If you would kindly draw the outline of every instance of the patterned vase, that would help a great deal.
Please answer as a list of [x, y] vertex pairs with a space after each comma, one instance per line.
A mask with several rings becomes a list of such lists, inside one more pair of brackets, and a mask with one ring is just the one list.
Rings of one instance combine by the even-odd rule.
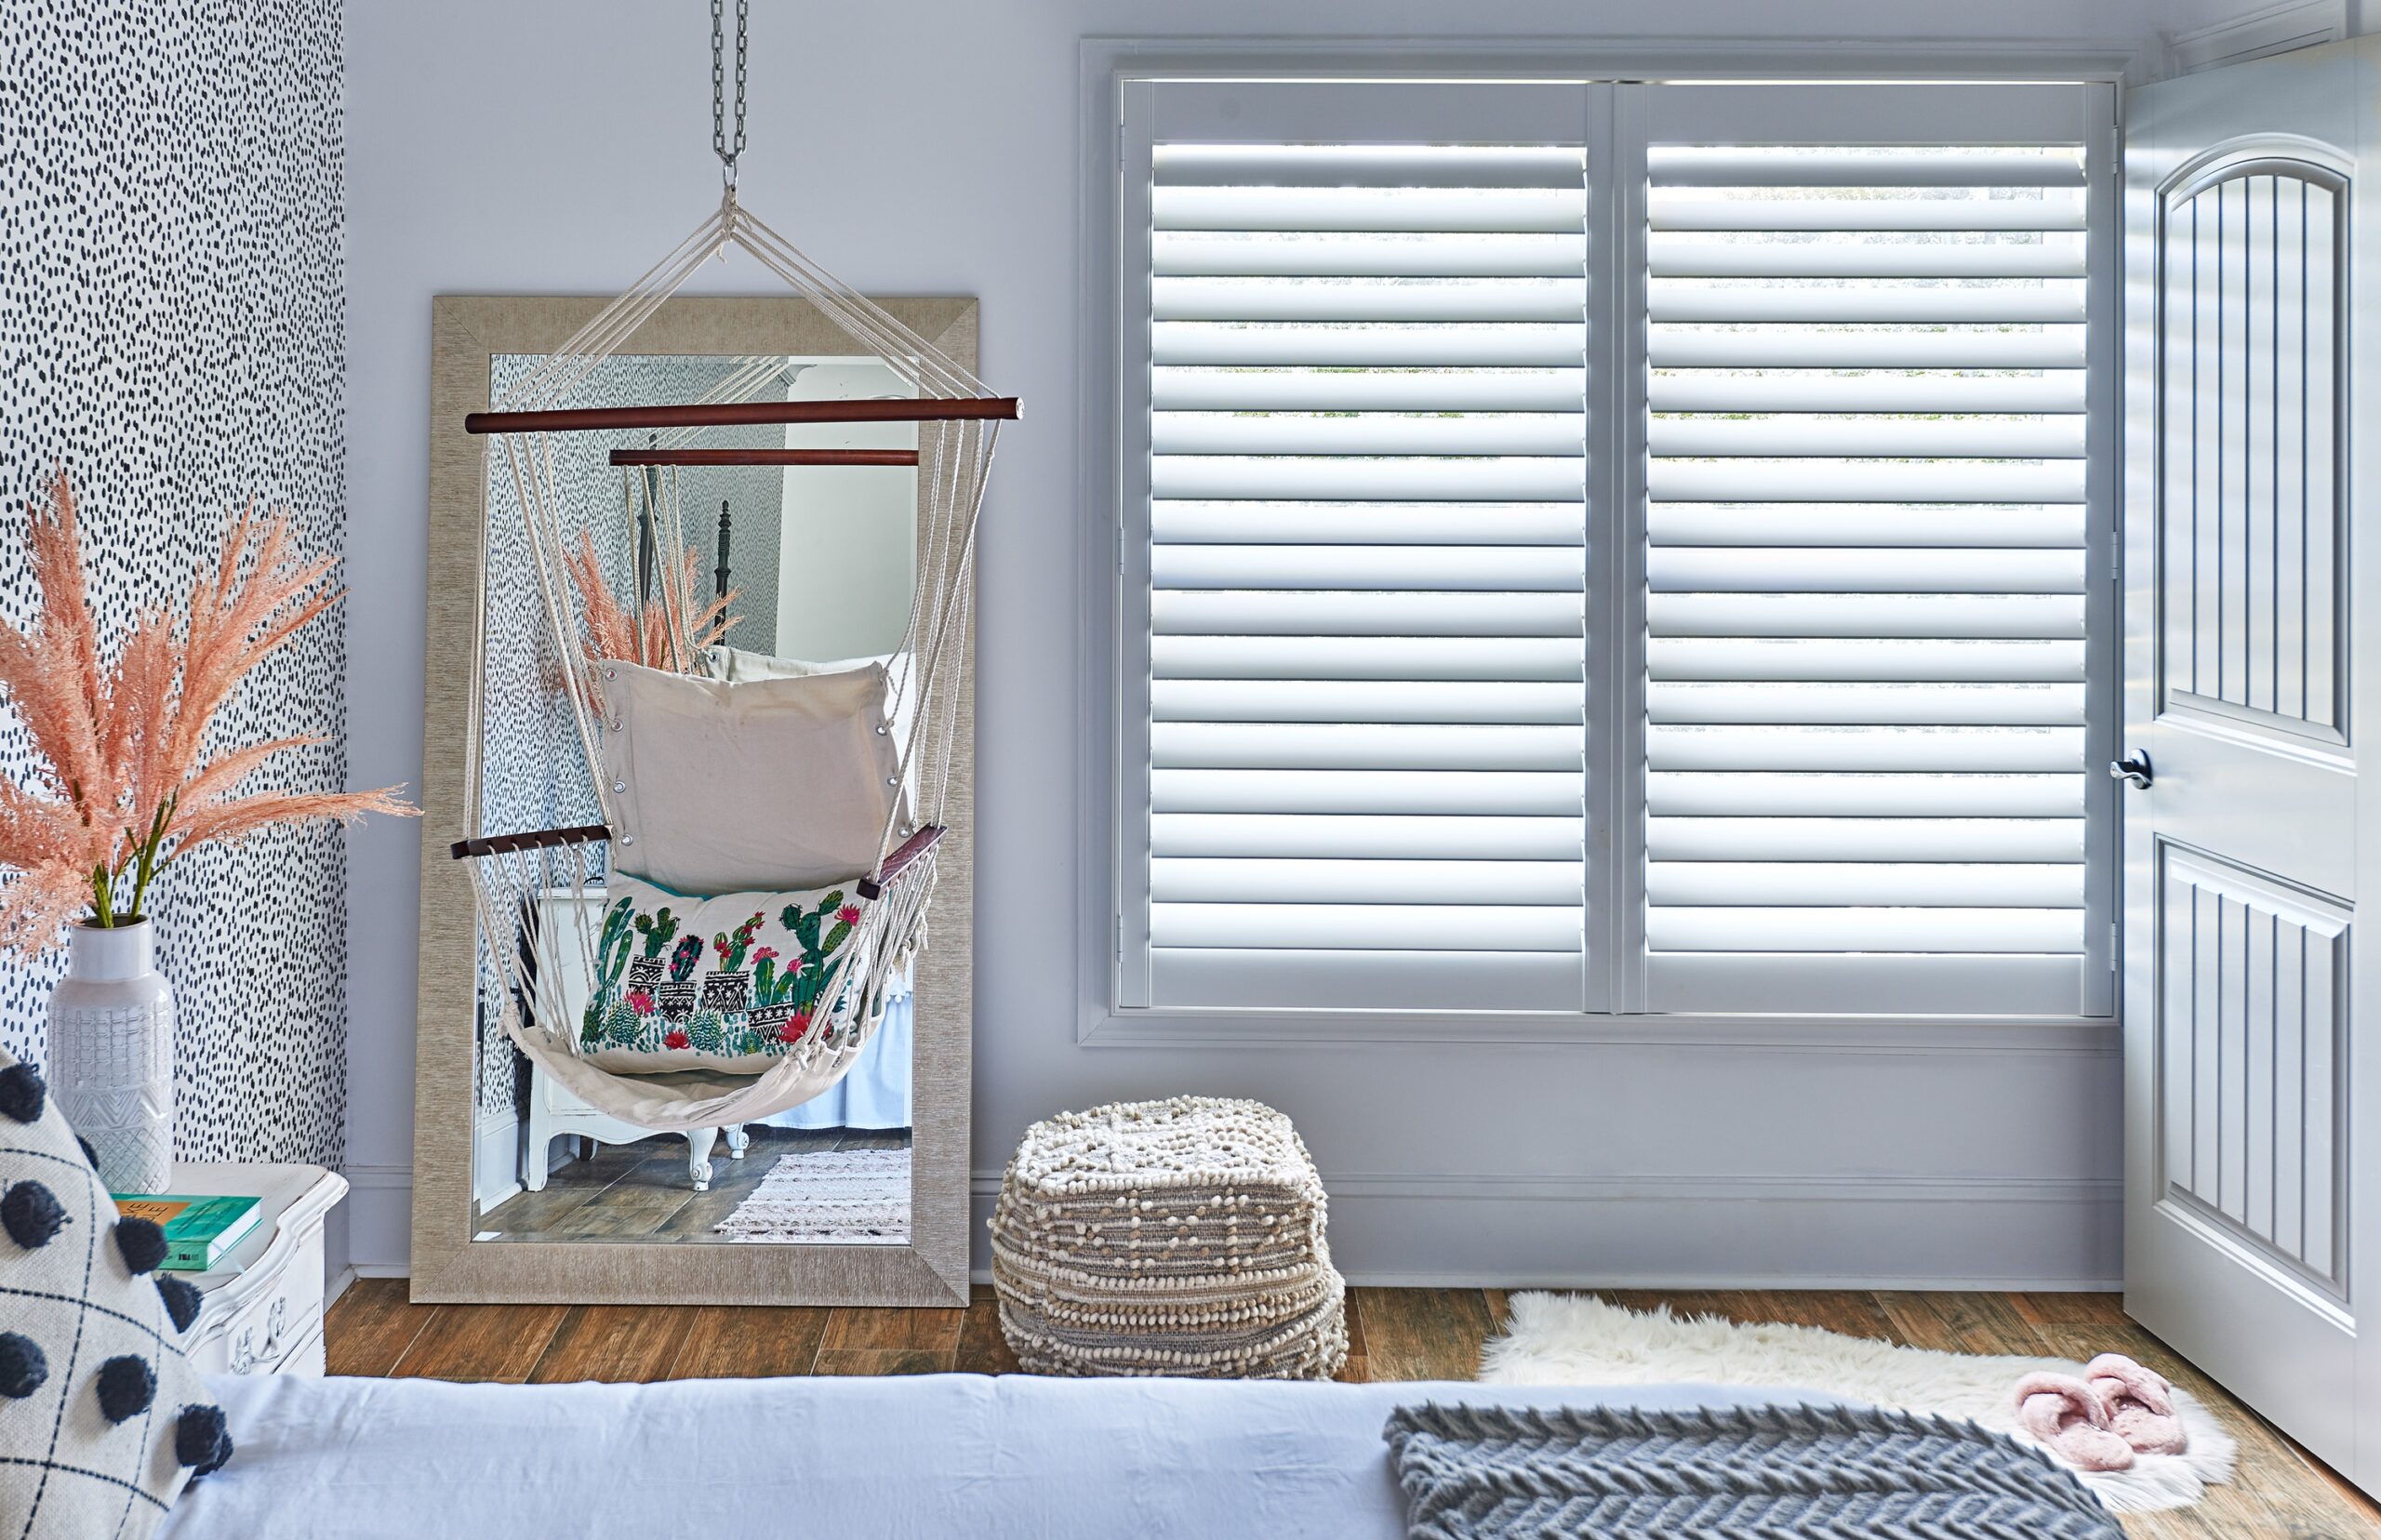
[[69, 971], [53, 993], [48, 1015], [48, 1083], [64, 1117], [97, 1152], [100, 1175], [110, 1192], [156, 1194], [167, 1191], [171, 1176], [174, 1109], [173, 1070], [174, 1000], [168, 981], [154, 968], [153, 926], [148, 921], [112, 928], [73, 926]]

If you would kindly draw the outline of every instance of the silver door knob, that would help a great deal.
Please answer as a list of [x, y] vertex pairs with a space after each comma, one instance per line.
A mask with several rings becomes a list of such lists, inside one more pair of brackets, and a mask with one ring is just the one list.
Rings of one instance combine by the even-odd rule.
[[2146, 789], [2151, 786], [2153, 777], [2149, 758], [2145, 752], [2136, 752], [2110, 763], [2108, 766], [2108, 773], [2112, 778], [2122, 780], [2135, 789]]

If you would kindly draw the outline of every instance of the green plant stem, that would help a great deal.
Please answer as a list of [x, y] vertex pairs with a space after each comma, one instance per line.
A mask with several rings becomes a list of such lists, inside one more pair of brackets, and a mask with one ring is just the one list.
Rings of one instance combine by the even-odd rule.
[[176, 800], [170, 796], [156, 810], [148, 836], [140, 847], [137, 861], [134, 889], [129, 922], [137, 923], [146, 917], [143, 907], [146, 893], [153, 879], [163, 868], [157, 857]]
[[94, 896], [93, 923], [100, 928], [113, 928], [113, 901], [111, 875], [104, 867], [94, 869], [92, 875]]

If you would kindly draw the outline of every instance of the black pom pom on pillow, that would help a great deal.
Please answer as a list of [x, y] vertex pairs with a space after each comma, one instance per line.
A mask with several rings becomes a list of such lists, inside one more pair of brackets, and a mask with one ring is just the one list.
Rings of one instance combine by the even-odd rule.
[[202, 1311], [203, 1296], [188, 1281], [158, 1272], [166, 1246], [154, 1223], [121, 1216], [39, 1074], [0, 1052], [0, 1540], [98, 1535], [118, 1540], [150, 1540], [186, 1483], [221, 1466], [233, 1451], [226, 1422], [179, 1344]]
[[183, 1408], [176, 1424], [175, 1453], [180, 1463], [192, 1468], [193, 1480], [217, 1471], [231, 1456], [233, 1452], [223, 1412], [215, 1405], [193, 1405]]
[[0, 1196], [0, 1227], [17, 1245], [28, 1251], [46, 1246], [66, 1223], [66, 1212], [49, 1188], [35, 1179], [11, 1183]]
[[46, 1106], [47, 1087], [42, 1076], [29, 1065], [14, 1064], [0, 1071], [0, 1114], [20, 1124], [31, 1124], [39, 1119]]
[[96, 1378], [96, 1391], [102, 1413], [111, 1423], [123, 1423], [149, 1409], [153, 1402], [156, 1387], [154, 1372], [145, 1360], [134, 1355], [120, 1355], [102, 1361]]
[[154, 1281], [169, 1318], [177, 1332], [186, 1332], [200, 1312], [204, 1297], [202, 1292], [185, 1280], [161, 1275]]
[[21, 1400], [33, 1394], [47, 1379], [48, 1372], [47, 1358], [37, 1344], [20, 1333], [0, 1333], [0, 1395], [14, 1400]]
[[163, 1228], [152, 1220], [136, 1216], [118, 1219], [113, 1228], [115, 1244], [127, 1268], [136, 1276], [154, 1271], [166, 1257], [167, 1246]]

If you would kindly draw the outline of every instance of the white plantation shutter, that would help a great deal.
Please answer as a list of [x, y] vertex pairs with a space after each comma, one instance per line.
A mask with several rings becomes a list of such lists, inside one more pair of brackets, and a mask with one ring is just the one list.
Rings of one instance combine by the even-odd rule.
[[1124, 1002], [1170, 1008], [1585, 1009], [1584, 89], [1580, 87], [1373, 87], [1318, 118], [1296, 111], [1267, 143], [1271, 109], [1314, 87], [1183, 87], [1153, 106], [1147, 132], [1146, 246], [1146, 350], [1125, 384], [1146, 413], [1145, 539], [1128, 543], [1147, 572], [1137, 625], [1147, 674], [1128, 682], [1128, 774], [1147, 786], [1126, 809], [1127, 911], [1119, 944]]
[[2107, 910], [2090, 816], [2107, 795], [2091, 737], [2093, 695], [2094, 535], [2105, 541], [2107, 485], [2095, 467], [2096, 368], [2087, 278], [2105, 164], [2058, 115], [2010, 116], [2013, 136], [1983, 146], [1927, 139], [1924, 112], [1882, 125], [1903, 143], [1763, 144], [1756, 135], [1667, 145], [1657, 136], [1688, 119], [1672, 100], [1645, 151], [1644, 339], [1644, 1004], [1649, 1010], [2080, 1014], [2108, 996]]
[[2080, 86], [1772, 86], [1211, 81], [1124, 81], [1120, 200], [1118, 799], [1114, 998], [1121, 1011], [1502, 1011], [2069, 1016], [2108, 1010], [2107, 722], [2114, 603], [2107, 560], [2114, 380], [2099, 315], [2110, 279], [2109, 90]]

